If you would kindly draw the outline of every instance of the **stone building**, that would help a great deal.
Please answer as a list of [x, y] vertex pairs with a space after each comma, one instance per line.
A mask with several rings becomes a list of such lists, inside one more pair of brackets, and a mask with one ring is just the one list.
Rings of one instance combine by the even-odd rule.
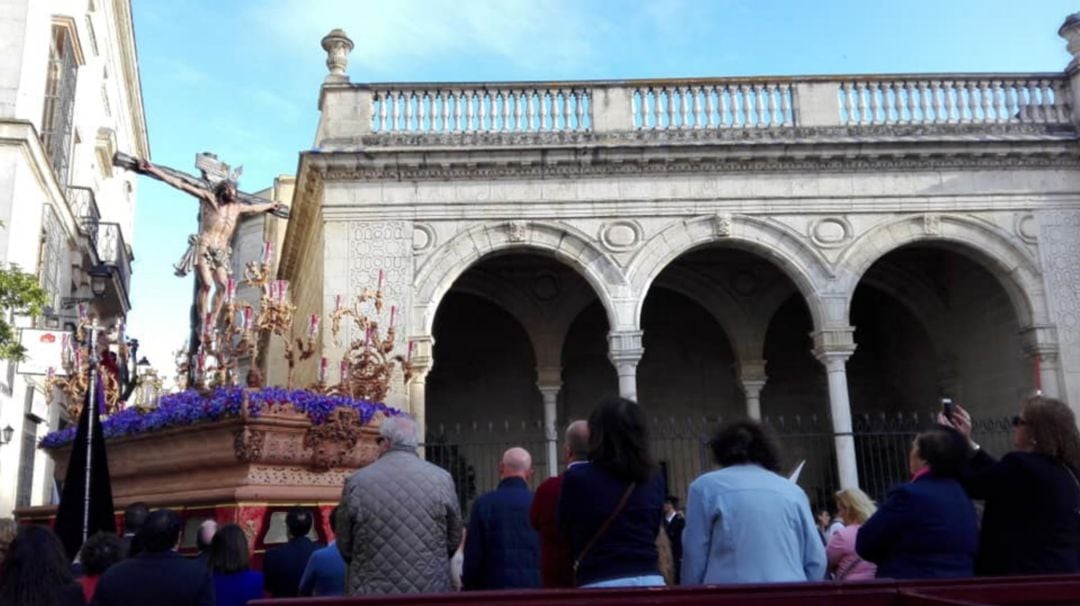
[[[1012, 415], [1019, 399], [1035, 389], [1080, 403], [1080, 173], [1077, 169], [1080, 75], [1075, 59], [1064, 71], [1032, 74], [948, 74], [509, 83], [363, 84], [349, 82], [345, 62], [353, 44], [337, 29], [322, 40], [330, 71], [320, 92], [316, 148], [301, 154], [294, 202], [279, 272], [300, 294], [298, 319], [332, 310], [336, 295], [354, 296], [385, 273], [387, 300], [401, 309], [398, 329], [415, 347], [409, 384], [397, 382], [388, 403], [408, 410], [432, 427], [462, 424], [480, 441], [490, 421], [499, 438], [541, 445], [541, 470], [556, 471], [556, 427], [585, 414], [603, 394], [621, 393], [659, 417], [820, 416], [830, 425], [826, 461], [834, 485], [856, 486], [863, 461], [853, 430], [853, 413], [931, 412], [947, 394], [982, 417]], [[1080, 23], [1071, 16], [1059, 31], [1080, 58]], [[322, 354], [336, 361], [343, 351], [323, 329]], [[313, 381], [316, 356], [300, 369]]]
[[[112, 167], [111, 158], [116, 150], [147, 158], [149, 151], [129, 0], [0, 0], [0, 125], [0, 261], [37, 274], [51, 301], [43, 319], [16, 319], [17, 325], [60, 329], [74, 325], [77, 302], [86, 303], [107, 328], [126, 316], [130, 306], [129, 296], [136, 183], [134, 175]], [[42, 386], [44, 376], [24, 374], [17, 364], [0, 363], [0, 427], [12, 427], [15, 439], [0, 446], [0, 516], [8, 516], [14, 507], [47, 503], [52, 496], [51, 463], [35, 449], [37, 440], [60, 423], [59, 406], [46, 407]]]

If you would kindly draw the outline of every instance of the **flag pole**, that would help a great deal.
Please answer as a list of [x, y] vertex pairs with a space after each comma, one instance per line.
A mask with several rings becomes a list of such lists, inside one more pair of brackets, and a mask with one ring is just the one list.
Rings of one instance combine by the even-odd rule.
[[87, 404], [88, 408], [87, 413], [86, 454], [86, 465], [84, 489], [84, 500], [82, 534], [82, 542], [86, 542], [88, 534], [91, 494], [92, 445], [94, 426], [94, 416], [97, 392], [97, 359], [96, 341], [98, 325], [95, 317], [91, 324], [89, 340], [89, 379]]

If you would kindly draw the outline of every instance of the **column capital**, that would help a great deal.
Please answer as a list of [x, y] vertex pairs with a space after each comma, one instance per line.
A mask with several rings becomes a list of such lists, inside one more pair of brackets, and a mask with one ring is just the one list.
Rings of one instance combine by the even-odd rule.
[[813, 354], [824, 364], [837, 361], [844, 362], [853, 354], [856, 348], [854, 340], [854, 327], [844, 326], [815, 331], [810, 334], [813, 340]]
[[562, 367], [543, 367], [537, 369], [537, 386], [540, 392], [545, 395], [551, 392], [557, 395], [562, 386]]
[[1044, 358], [1049, 357], [1057, 357], [1059, 350], [1059, 344], [1057, 331], [1055, 325], [1036, 325], [1023, 328], [1020, 331], [1023, 349], [1027, 357], [1033, 357], [1037, 355]]
[[737, 369], [738, 379], [741, 382], [760, 382], [764, 383], [767, 379], [766, 368], [766, 360], [747, 360], [740, 362]]
[[643, 343], [643, 331], [639, 330], [634, 330], [630, 331], [613, 331], [609, 332], [609, 357], [616, 365], [629, 363], [636, 364], [641, 358], [644, 352]]
[[418, 336], [412, 336], [407, 339], [406, 351], [412, 373], [410, 384], [418, 380], [423, 381], [431, 370], [434, 364], [433, 354], [434, 338], [429, 335], [422, 335]]

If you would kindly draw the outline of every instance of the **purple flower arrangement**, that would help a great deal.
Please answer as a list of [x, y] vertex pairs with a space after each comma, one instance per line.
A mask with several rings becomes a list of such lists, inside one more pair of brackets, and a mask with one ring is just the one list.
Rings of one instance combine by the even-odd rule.
[[[192, 390], [163, 396], [158, 407], [145, 413], [133, 408], [128, 408], [103, 420], [101, 426], [106, 438], [135, 435], [175, 427], [215, 421], [240, 415], [245, 393], [248, 397], [248, 414], [257, 418], [264, 408], [276, 404], [290, 404], [299, 412], [306, 414], [314, 426], [327, 421], [333, 411], [339, 408], [351, 408], [358, 411], [362, 423], [367, 424], [378, 411], [390, 416], [400, 415], [400, 411], [381, 404], [339, 396], [325, 395], [303, 390], [290, 390], [274, 387], [251, 391], [238, 387], [216, 388], [205, 395]], [[60, 447], [74, 441], [77, 427], [72, 425], [62, 430], [49, 433], [40, 440], [39, 447], [48, 449]]]

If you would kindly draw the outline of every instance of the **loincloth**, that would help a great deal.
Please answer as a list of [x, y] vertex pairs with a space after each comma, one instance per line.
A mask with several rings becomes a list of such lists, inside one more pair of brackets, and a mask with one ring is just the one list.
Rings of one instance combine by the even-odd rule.
[[231, 247], [212, 247], [204, 243], [198, 235], [190, 235], [188, 241], [189, 246], [179, 261], [174, 265], [175, 273], [178, 277], [184, 277], [195, 267], [200, 258], [207, 263], [212, 271], [216, 271], [222, 269], [231, 274]]

